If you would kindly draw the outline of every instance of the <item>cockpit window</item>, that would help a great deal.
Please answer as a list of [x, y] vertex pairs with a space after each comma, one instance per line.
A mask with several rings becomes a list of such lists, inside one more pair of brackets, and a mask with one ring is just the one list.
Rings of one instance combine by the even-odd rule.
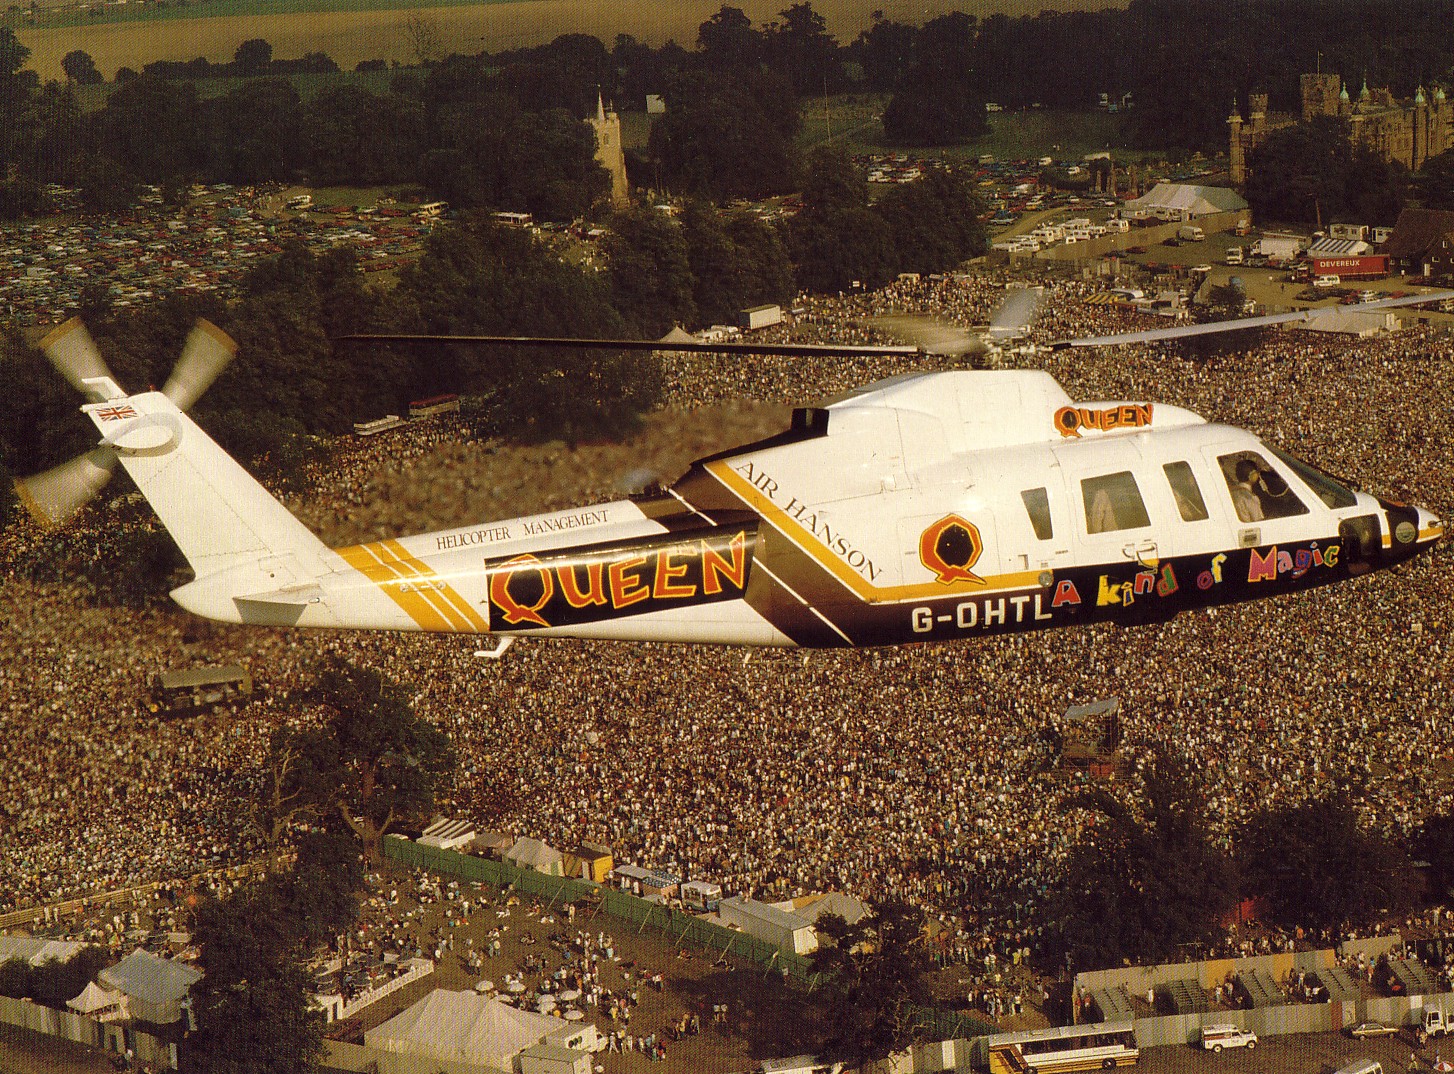
[[1247, 523], [1306, 514], [1308, 509], [1276, 471], [1256, 452], [1244, 451], [1221, 456], [1218, 460], [1225, 477], [1234, 507], [1240, 521]]
[[1194, 522], [1206, 520], [1209, 516], [1205, 503], [1190, 465], [1184, 461], [1177, 461], [1163, 465], [1164, 470], [1180, 515], [1183, 521]]
[[1133, 475], [1129, 470], [1086, 479], [1081, 482], [1086, 515], [1087, 533], [1092, 534], [1145, 527], [1151, 525], [1144, 503]]
[[1037, 539], [1044, 541], [1052, 539], [1053, 529], [1046, 488], [1041, 487], [1022, 491], [1021, 495]]
[[1333, 478], [1310, 465], [1275, 448], [1269, 448], [1277, 457], [1298, 475], [1321, 500], [1331, 509], [1355, 506], [1357, 502], [1354, 492]]

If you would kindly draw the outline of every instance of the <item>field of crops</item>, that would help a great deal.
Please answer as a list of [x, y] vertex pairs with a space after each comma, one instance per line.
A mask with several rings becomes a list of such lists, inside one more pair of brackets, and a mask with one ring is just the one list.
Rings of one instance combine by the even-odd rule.
[[[16, 25], [17, 36], [32, 53], [28, 66], [45, 78], [62, 78], [60, 59], [75, 48], [88, 52], [108, 79], [120, 65], [137, 69], [154, 60], [188, 60], [202, 56], [213, 62], [228, 62], [242, 40], [262, 37], [272, 45], [275, 58], [295, 58], [314, 51], [324, 51], [347, 70], [366, 58], [411, 63], [417, 59], [406, 25], [412, 13], [431, 23], [444, 50], [470, 54], [544, 43], [563, 33], [589, 33], [610, 44], [620, 32], [657, 46], [671, 38], [688, 47], [694, 46], [698, 26], [723, 6], [720, 0], [681, 0], [672, 4], [647, 0], [497, 0], [456, 5], [447, 0], [189, 0], [183, 5], [174, 0], [166, 5], [105, 5], [104, 14], [77, 21], [53, 5], [40, 15], [41, 20], [70, 20], [70, 25]], [[814, 6], [840, 41], [850, 40], [869, 24], [872, 11], [913, 24], [952, 10], [1026, 12], [1024, 0], [816, 0]], [[738, 5], [759, 25], [775, 19], [788, 0], [739, 0]], [[1109, 0], [1046, 0], [1034, 7], [1106, 7]]]

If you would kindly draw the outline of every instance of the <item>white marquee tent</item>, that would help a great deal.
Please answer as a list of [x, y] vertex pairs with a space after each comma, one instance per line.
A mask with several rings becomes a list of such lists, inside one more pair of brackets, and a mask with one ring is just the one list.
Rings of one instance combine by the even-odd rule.
[[510, 1006], [498, 1000], [463, 991], [437, 989], [398, 1015], [365, 1034], [365, 1045], [380, 1051], [411, 1055], [448, 1063], [476, 1064], [504, 1071], [514, 1071], [514, 1059], [522, 1052], [542, 1043], [583, 1051], [594, 1051], [597, 1033], [591, 1023], [574, 1023]]

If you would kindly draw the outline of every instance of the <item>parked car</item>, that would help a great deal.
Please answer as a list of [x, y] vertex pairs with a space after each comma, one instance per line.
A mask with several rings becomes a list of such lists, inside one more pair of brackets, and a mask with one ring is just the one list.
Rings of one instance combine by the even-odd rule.
[[1230, 1024], [1203, 1026], [1201, 1037], [1201, 1047], [1219, 1054], [1224, 1048], [1237, 1047], [1255, 1048], [1258, 1042], [1255, 1032]]
[[1367, 1038], [1388, 1036], [1396, 1034], [1399, 1030], [1394, 1026], [1390, 1026], [1374, 1021], [1364, 1022], [1350, 1028], [1348, 1032], [1351, 1037], [1362, 1040]]

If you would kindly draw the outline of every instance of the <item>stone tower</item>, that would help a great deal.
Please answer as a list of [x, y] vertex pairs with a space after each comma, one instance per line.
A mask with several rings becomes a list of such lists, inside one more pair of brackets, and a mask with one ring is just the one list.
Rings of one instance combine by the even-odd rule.
[[589, 121], [595, 134], [596, 146], [595, 158], [611, 177], [610, 200], [614, 208], [623, 208], [629, 203], [629, 196], [619, 115], [613, 110], [608, 112], [605, 108], [603, 99], [598, 90], [598, 106], [596, 114]]
[[1341, 78], [1335, 74], [1312, 73], [1300, 75], [1300, 85], [1303, 122], [1308, 122], [1317, 117], [1324, 116], [1332, 116], [1338, 114], [1338, 104], [1341, 87]]

